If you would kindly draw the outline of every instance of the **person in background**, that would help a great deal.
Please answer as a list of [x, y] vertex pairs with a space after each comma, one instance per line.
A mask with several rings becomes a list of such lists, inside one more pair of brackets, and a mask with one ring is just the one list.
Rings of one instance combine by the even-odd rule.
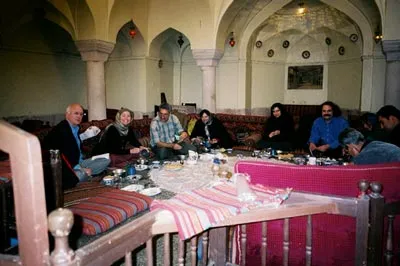
[[[106, 158], [100, 158], [93, 160], [90, 158], [84, 160], [82, 152], [82, 143], [79, 135], [80, 125], [84, 114], [82, 106], [76, 103], [72, 103], [66, 108], [65, 119], [55, 126], [48, 134], [44, 141], [44, 145], [45, 149], [55, 149], [59, 150], [65, 164], [63, 168], [63, 189], [75, 186], [77, 182], [87, 181], [89, 176], [99, 174], [105, 170], [111, 161]], [[66, 177], [64, 169], [66, 169], [70, 168], [75, 172], [76, 177], [72, 177], [70, 176]]]
[[200, 118], [197, 121], [191, 133], [190, 138], [195, 142], [200, 142], [201, 139], [208, 140], [212, 148], [216, 148], [220, 147], [227, 148], [232, 148], [232, 140], [227, 131], [221, 122], [217, 118], [212, 116], [210, 112], [206, 109], [204, 109], [199, 114]]
[[147, 151], [147, 148], [141, 145], [137, 139], [131, 126], [131, 123], [133, 119], [133, 112], [126, 108], [121, 108], [117, 113], [114, 122], [107, 126], [99, 142], [96, 146], [94, 150], [94, 154], [101, 154], [106, 153], [122, 155], [123, 154], [137, 154], [143, 151]]
[[386, 105], [381, 108], [377, 113], [377, 115], [382, 129], [383, 128], [389, 134], [388, 138], [388, 142], [389, 142], [399, 147], [400, 147], [400, 110], [399, 110], [395, 107], [391, 105]]
[[386, 140], [386, 136], [385, 132], [380, 126], [378, 122], [378, 118], [376, 114], [368, 112], [362, 115], [361, 118], [362, 127], [361, 132], [367, 140], [371, 141], [375, 140], [384, 141]]
[[168, 159], [175, 155], [187, 155], [189, 150], [197, 151], [195, 147], [190, 143], [187, 132], [185, 132], [180, 123], [178, 118], [175, 115], [171, 114], [171, 107], [168, 103], [164, 103], [159, 106], [159, 111], [156, 117], [152, 121], [150, 127], [150, 144], [152, 149], [160, 160]]
[[271, 148], [279, 150], [288, 151], [292, 150], [292, 146], [291, 141], [293, 137], [294, 133], [294, 122], [292, 116], [289, 114], [281, 103], [274, 103], [271, 107], [271, 114], [266, 123], [263, 131], [262, 138], [257, 144], [258, 149]]
[[352, 162], [359, 165], [366, 164], [373, 164], [393, 162], [400, 162], [400, 148], [392, 144], [384, 142], [378, 141], [370, 141], [366, 140], [362, 133], [352, 128], [348, 128], [341, 132], [339, 136], [339, 140], [340, 144], [346, 152], [352, 156]]
[[309, 141], [309, 149], [312, 154], [319, 153], [325, 156], [337, 158], [342, 156], [342, 150], [339, 144], [338, 138], [340, 133], [345, 129], [349, 127], [348, 122], [341, 115], [341, 111], [339, 107], [334, 103], [330, 101], [325, 101], [321, 106], [321, 110], [322, 116], [316, 119], [313, 124]]

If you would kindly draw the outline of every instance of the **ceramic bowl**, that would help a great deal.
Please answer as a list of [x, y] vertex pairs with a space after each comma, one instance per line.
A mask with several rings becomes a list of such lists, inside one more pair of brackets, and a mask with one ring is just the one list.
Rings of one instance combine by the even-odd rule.
[[126, 171], [123, 169], [116, 169], [111, 172], [115, 175], [113, 176], [120, 176], [124, 175]]

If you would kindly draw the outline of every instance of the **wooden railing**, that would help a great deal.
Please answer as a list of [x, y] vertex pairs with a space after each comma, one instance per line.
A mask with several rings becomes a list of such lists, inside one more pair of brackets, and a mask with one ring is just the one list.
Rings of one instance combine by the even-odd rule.
[[[19, 256], [0, 255], [0, 265], [108, 265], [124, 257], [125, 265], [132, 265], [132, 252], [138, 249], [144, 244], [146, 248], [146, 265], [155, 265], [155, 252], [153, 248], [153, 240], [162, 234], [164, 239], [163, 260], [163, 265], [171, 265], [171, 235], [176, 234], [177, 228], [171, 213], [166, 211], [157, 211], [151, 212], [111, 231], [98, 239], [74, 251], [68, 246], [68, 238], [73, 222], [73, 215], [68, 209], [58, 209], [54, 211], [46, 219], [46, 207], [44, 198], [43, 177], [40, 147], [37, 138], [5, 123], [0, 120], [0, 149], [10, 154], [13, 177], [13, 185], [17, 226], [19, 243]], [[305, 229], [307, 233], [307, 242], [304, 252], [307, 265], [311, 265], [312, 251], [312, 216], [321, 213], [350, 216], [356, 218], [356, 244], [355, 249], [356, 265], [367, 265], [367, 253], [370, 197], [366, 194], [369, 184], [365, 181], [360, 183], [361, 195], [357, 198], [352, 198], [293, 192], [288, 200], [278, 208], [261, 208], [229, 218], [210, 229], [186, 241], [178, 240], [177, 265], [186, 265], [185, 261], [190, 261], [192, 265], [207, 265], [210, 261], [216, 265], [224, 265], [228, 262], [235, 263], [232, 257], [234, 252], [231, 227], [240, 226], [240, 241], [242, 250], [246, 250], [246, 224], [257, 222], [262, 222], [262, 265], [266, 265], [266, 241], [267, 237], [266, 224], [269, 220], [284, 219], [284, 237], [282, 245], [284, 252], [282, 265], [288, 265], [289, 253], [289, 220], [293, 217], [306, 216], [308, 221]], [[47, 230], [51, 232], [55, 240], [55, 247], [50, 257]], [[202, 239], [203, 252], [202, 261], [197, 261], [198, 238]], [[240, 265], [246, 265], [246, 252], [241, 252]], [[391, 215], [391, 207], [383, 212]], [[185, 245], [189, 245], [189, 252], [185, 252]]]

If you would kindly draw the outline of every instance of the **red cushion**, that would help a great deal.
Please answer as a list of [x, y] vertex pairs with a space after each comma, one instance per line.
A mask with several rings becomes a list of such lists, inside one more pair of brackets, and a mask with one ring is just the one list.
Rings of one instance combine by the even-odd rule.
[[130, 192], [116, 189], [110, 191], [104, 192], [95, 197], [89, 198], [75, 205], [68, 207], [72, 212], [82, 218], [82, 222], [83, 234], [88, 235], [95, 235], [106, 231], [129, 218], [149, 208], [152, 198], [135, 192]]

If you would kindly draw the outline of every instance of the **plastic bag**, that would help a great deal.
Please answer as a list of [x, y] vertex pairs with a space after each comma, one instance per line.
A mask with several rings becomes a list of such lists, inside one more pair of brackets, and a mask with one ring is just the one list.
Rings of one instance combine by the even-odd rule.
[[236, 173], [233, 178], [235, 183], [236, 183], [236, 188], [237, 194], [239, 201], [244, 202], [253, 202], [255, 201], [257, 197], [253, 190], [251, 189], [249, 185], [250, 177], [248, 174], [240, 173]]

